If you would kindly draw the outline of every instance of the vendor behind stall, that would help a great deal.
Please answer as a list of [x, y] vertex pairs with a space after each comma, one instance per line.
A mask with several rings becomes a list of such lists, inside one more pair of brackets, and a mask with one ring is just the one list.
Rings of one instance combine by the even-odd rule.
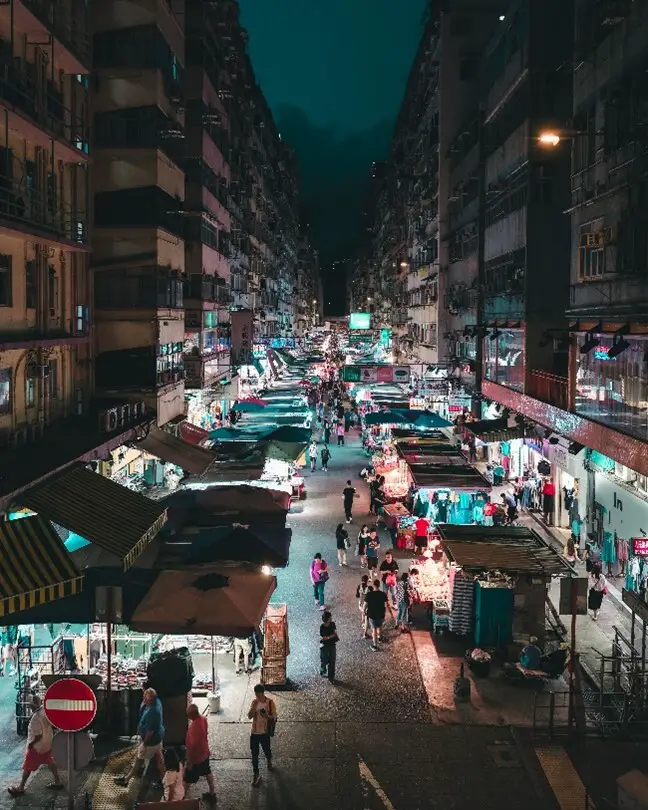
[[427, 519], [423, 517], [419, 517], [415, 522], [415, 528], [416, 532], [415, 537], [415, 548], [417, 553], [421, 555], [428, 544], [428, 540], [429, 524]]

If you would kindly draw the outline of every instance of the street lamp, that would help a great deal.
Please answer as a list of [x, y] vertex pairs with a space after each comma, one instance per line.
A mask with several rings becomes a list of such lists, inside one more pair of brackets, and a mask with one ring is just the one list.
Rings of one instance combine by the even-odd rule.
[[539, 134], [537, 139], [539, 144], [546, 147], [553, 148], [557, 147], [560, 143], [562, 139], [560, 134], [555, 131], [544, 131]]
[[409, 266], [408, 262], [404, 261], [401, 261], [400, 263], [400, 267], [404, 269], [409, 267]]

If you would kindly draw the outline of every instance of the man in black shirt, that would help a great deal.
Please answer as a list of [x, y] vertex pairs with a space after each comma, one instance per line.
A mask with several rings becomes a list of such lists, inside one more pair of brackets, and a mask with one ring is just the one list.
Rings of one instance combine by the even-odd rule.
[[336, 645], [339, 639], [337, 633], [335, 624], [332, 620], [332, 615], [329, 611], [325, 611], [322, 616], [322, 623], [320, 627], [320, 674], [327, 677], [333, 683], [335, 680], [336, 656]]
[[352, 523], [352, 514], [353, 502], [356, 494], [356, 490], [352, 485], [351, 480], [347, 480], [346, 484], [347, 484], [343, 491], [343, 498], [346, 523]]
[[381, 563], [380, 568], [382, 575], [382, 589], [387, 594], [388, 598], [391, 602], [393, 610], [397, 610], [396, 575], [399, 569], [397, 561], [393, 558], [392, 553], [387, 551], [385, 560]]
[[381, 629], [385, 618], [387, 603], [387, 595], [381, 591], [381, 583], [377, 578], [373, 583], [373, 591], [368, 591], [365, 595], [365, 611], [372, 633], [372, 648], [374, 651], [378, 649], [378, 641], [382, 640], [381, 633]]

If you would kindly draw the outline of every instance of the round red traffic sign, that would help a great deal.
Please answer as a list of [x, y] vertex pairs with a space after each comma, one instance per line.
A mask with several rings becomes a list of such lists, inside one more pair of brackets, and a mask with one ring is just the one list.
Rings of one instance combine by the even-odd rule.
[[50, 685], [45, 694], [44, 701], [44, 711], [53, 726], [63, 731], [70, 732], [80, 731], [90, 725], [96, 715], [97, 707], [96, 698], [91, 688], [82, 681], [76, 678], [64, 678]]

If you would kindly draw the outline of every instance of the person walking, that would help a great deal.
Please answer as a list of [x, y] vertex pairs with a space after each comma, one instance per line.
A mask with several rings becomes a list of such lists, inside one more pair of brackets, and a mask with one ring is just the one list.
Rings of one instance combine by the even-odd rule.
[[361, 625], [363, 633], [363, 638], [370, 638], [368, 630], [368, 619], [365, 610], [365, 596], [368, 591], [372, 590], [368, 575], [363, 575], [361, 581], [356, 590], [356, 598], [358, 601], [358, 606], [361, 613]]
[[329, 577], [328, 566], [326, 562], [322, 557], [321, 553], [316, 553], [310, 567], [310, 573], [311, 581], [313, 585], [315, 602], [321, 611], [325, 609], [325, 585]]
[[265, 690], [263, 684], [259, 684], [254, 687], [255, 696], [247, 716], [252, 722], [250, 741], [250, 745], [253, 773], [253, 786], [257, 787], [261, 781], [259, 770], [259, 755], [261, 748], [266, 758], [268, 771], [273, 771], [271, 744], [271, 738], [274, 734], [274, 728], [278, 717], [275, 702], [265, 695]]
[[52, 774], [54, 781], [46, 787], [51, 790], [61, 790], [64, 786], [62, 782], [51, 750], [54, 733], [52, 725], [46, 716], [39, 696], [33, 695], [29, 703], [32, 713], [28, 725], [26, 752], [22, 767], [21, 779], [18, 785], [9, 787], [8, 792], [12, 797], [23, 796], [28, 778], [42, 766], [46, 765]]
[[336, 428], [337, 442], [337, 446], [343, 446], [345, 442], [345, 438], [344, 421], [339, 422]]
[[331, 457], [331, 453], [327, 444], [324, 444], [321, 450], [320, 457], [321, 459], [322, 469], [324, 472], [328, 472], [328, 463]]
[[143, 702], [140, 708], [138, 727], [138, 732], [140, 740], [132, 766], [126, 775], [115, 777], [115, 783], [123, 787], [127, 787], [131, 779], [140, 773], [143, 767], [155, 759], [159, 769], [160, 777], [165, 773], [165, 766], [163, 752], [163, 741], [165, 732], [162, 705], [154, 689], [148, 687], [143, 694]]
[[386, 594], [391, 607], [394, 612], [398, 609], [397, 588], [396, 590], [397, 580], [397, 573], [399, 570], [398, 562], [394, 559], [391, 551], [387, 551], [385, 559], [380, 566], [380, 571], [382, 574], [382, 589]]
[[335, 683], [336, 659], [336, 645], [339, 640], [336, 628], [336, 624], [332, 620], [332, 615], [329, 611], [325, 611], [322, 616], [322, 623], [320, 626], [320, 674], [327, 677], [331, 683]]
[[592, 617], [594, 621], [598, 621], [598, 615], [603, 601], [603, 597], [608, 592], [606, 577], [602, 574], [600, 566], [596, 565], [590, 573], [588, 580], [588, 607], [592, 612]]
[[372, 650], [378, 651], [378, 642], [383, 640], [381, 633], [385, 617], [387, 604], [387, 595], [381, 591], [381, 582], [376, 578], [373, 582], [373, 587], [371, 591], [368, 590], [365, 595], [365, 610], [372, 635]]
[[203, 794], [203, 799], [214, 802], [216, 801], [215, 781], [210, 765], [210, 758], [211, 754], [208, 741], [208, 723], [206, 717], [201, 714], [196, 704], [191, 703], [187, 709], [187, 716], [190, 721], [185, 740], [186, 758], [183, 779], [186, 793], [190, 785], [196, 784], [200, 778], [205, 777], [210, 791]]
[[367, 559], [366, 554], [367, 550], [367, 546], [370, 536], [369, 528], [367, 524], [364, 523], [358, 535], [356, 549], [356, 555], [359, 556], [361, 568], [365, 568], [367, 565]]
[[428, 545], [429, 529], [429, 521], [424, 517], [420, 516], [415, 522], [415, 551], [418, 556], [423, 556], [423, 552], [427, 549]]
[[328, 445], [330, 441], [331, 435], [331, 424], [327, 419], [324, 424], [323, 433], [323, 440], [326, 445]]
[[343, 491], [343, 502], [346, 522], [351, 524], [352, 520], [353, 503], [356, 496], [356, 490], [352, 485], [351, 480], [347, 480], [346, 485]]
[[316, 465], [318, 453], [317, 443], [313, 440], [310, 445], [308, 453], [309, 455], [311, 472], [316, 470]]
[[238, 676], [243, 671], [241, 668], [241, 656], [243, 659], [243, 668], [246, 674], [251, 674], [251, 669], [250, 664], [252, 649], [252, 641], [250, 637], [246, 638], [247, 639], [234, 638], [234, 654], [235, 672]]
[[552, 525], [553, 519], [555, 500], [556, 488], [553, 480], [547, 478], [543, 484], [542, 493], [542, 504], [544, 520], [547, 525]]
[[349, 536], [347, 531], [344, 527], [344, 523], [338, 523], [336, 530], [336, 542], [338, 562], [339, 566], [347, 566], [347, 550], [349, 546]]
[[378, 567], [378, 556], [380, 548], [380, 543], [377, 531], [374, 527], [370, 532], [366, 548], [366, 553], [367, 567], [369, 571], [375, 571]]
[[411, 589], [409, 581], [409, 576], [408, 572], [403, 572], [398, 580], [396, 588], [398, 609], [396, 623], [396, 628], [400, 628], [402, 633], [409, 632], [409, 612], [411, 601]]

